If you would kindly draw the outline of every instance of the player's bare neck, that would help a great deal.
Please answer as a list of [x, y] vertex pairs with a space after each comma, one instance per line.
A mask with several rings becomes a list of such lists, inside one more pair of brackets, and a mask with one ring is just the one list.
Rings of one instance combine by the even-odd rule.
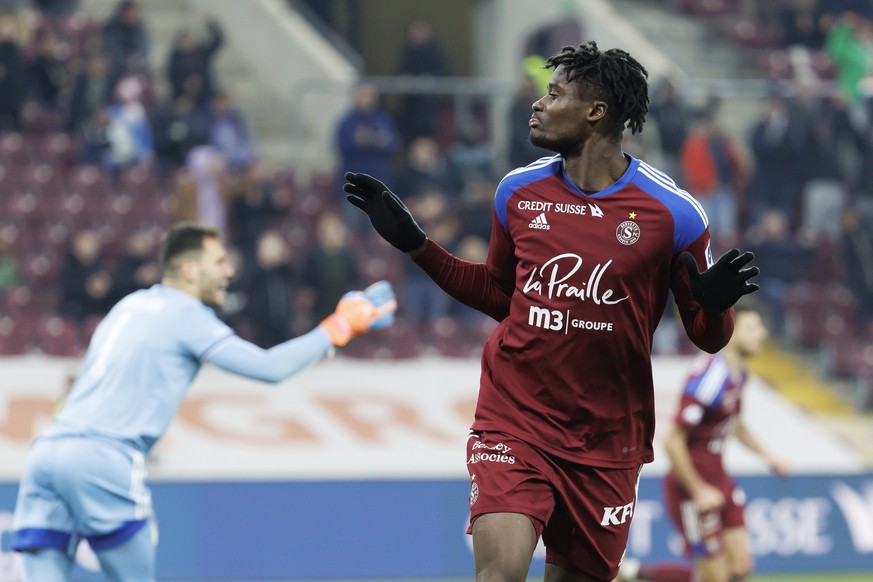
[[723, 349], [722, 353], [729, 368], [732, 376], [737, 377], [742, 374], [746, 367], [746, 362], [744, 357], [739, 350], [733, 349], [728, 346]]
[[619, 144], [595, 138], [591, 138], [578, 154], [564, 154], [566, 176], [580, 189], [587, 192], [598, 192], [607, 188], [621, 178], [627, 169], [630, 162], [624, 155]]
[[161, 280], [161, 284], [170, 287], [187, 294], [199, 300], [200, 298], [195, 287], [184, 280], [176, 277], [165, 277]]

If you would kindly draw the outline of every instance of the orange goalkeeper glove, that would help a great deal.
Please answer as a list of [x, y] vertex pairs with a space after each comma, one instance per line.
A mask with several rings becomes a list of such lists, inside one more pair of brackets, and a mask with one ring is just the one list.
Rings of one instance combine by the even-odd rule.
[[[390, 284], [386, 282], [380, 282], [370, 287], [363, 292], [359, 291], [348, 292], [338, 302], [335, 312], [320, 323], [319, 327], [325, 331], [335, 346], [344, 346], [356, 335], [367, 332], [372, 329], [381, 329], [393, 323], [393, 316], [397, 306]], [[378, 293], [373, 293], [374, 289], [378, 289]]]

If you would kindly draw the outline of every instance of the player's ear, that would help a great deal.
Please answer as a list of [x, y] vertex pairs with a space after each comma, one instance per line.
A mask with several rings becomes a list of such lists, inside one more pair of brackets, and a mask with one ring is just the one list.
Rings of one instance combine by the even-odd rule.
[[598, 121], [602, 119], [606, 116], [608, 108], [606, 101], [596, 100], [592, 100], [588, 115], [588, 120], [593, 122]]
[[182, 280], [188, 282], [192, 282], [196, 280], [198, 275], [199, 261], [197, 261], [192, 258], [188, 259], [186, 258], [181, 261], [179, 267], [179, 274]]

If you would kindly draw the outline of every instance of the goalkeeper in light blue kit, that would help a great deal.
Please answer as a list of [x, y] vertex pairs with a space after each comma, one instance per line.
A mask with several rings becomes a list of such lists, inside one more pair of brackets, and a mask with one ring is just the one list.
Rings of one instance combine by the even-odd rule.
[[113, 581], [144, 582], [154, 581], [156, 533], [150, 523], [152, 512], [150, 492], [146, 484], [146, 454], [166, 430], [200, 367], [207, 362], [233, 373], [268, 382], [282, 381], [359, 334], [393, 324], [396, 303], [390, 283], [380, 281], [362, 292], [347, 293], [338, 303], [336, 311], [310, 332], [265, 350], [241, 339], [210, 308], [223, 306], [228, 284], [234, 273], [218, 231], [193, 223], [178, 223], [163, 236], [160, 259], [164, 270], [161, 283], [123, 298], [98, 326], [85, 357], [81, 371], [65, 403], [51, 424], [33, 443], [17, 497], [12, 547], [22, 553], [25, 582], [57, 582], [69, 579], [78, 540], [85, 537], [98, 557], [103, 572]]

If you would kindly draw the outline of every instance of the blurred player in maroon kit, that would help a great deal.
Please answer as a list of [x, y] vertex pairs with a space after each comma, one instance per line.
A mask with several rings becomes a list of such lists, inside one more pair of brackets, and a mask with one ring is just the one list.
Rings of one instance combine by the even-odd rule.
[[[366, 212], [375, 230], [392, 245], [406, 253], [449, 295], [501, 322], [484, 346], [479, 400], [467, 448], [473, 542], [477, 581], [524, 581], [539, 535], [547, 547], [545, 581], [606, 581], [615, 578], [626, 543], [641, 465], [653, 459], [654, 406], [651, 367], [651, 339], [672, 288], [688, 336], [703, 349], [715, 353], [727, 343], [733, 328], [732, 306], [739, 297], [758, 288], [747, 280], [757, 274], [757, 267], [745, 268], [753, 256], [733, 250], [711, 265], [707, 219], [697, 203], [666, 175], [622, 152], [622, 130], [641, 131], [648, 107], [647, 72], [637, 61], [619, 49], [602, 52], [593, 42], [565, 48], [547, 61], [553, 71], [548, 94], [534, 103], [530, 126], [530, 141], [557, 154], [510, 172], [497, 187], [489, 252], [485, 263], [464, 262], [428, 239], [402, 202], [384, 184], [364, 174], [346, 173], [348, 201]], [[698, 263], [710, 267], [701, 274]]]
[[725, 470], [722, 457], [726, 439], [734, 435], [747, 447], [762, 457], [776, 475], [785, 476], [790, 472], [787, 464], [769, 453], [741, 420], [740, 415], [743, 388], [748, 377], [747, 358], [760, 352], [768, 334], [758, 311], [752, 307], [737, 306], [735, 310], [735, 328], [731, 340], [721, 352], [713, 356], [703, 356], [696, 363], [684, 388], [674, 425], [664, 441], [671, 463], [671, 470], [664, 479], [665, 499], [669, 515], [684, 537], [687, 553], [694, 561], [694, 570], [670, 565], [644, 564], [638, 567], [632, 559], [622, 565], [620, 580], [650, 580], [654, 582], [732, 582], [746, 579], [754, 568], [743, 517], [745, 495]]

